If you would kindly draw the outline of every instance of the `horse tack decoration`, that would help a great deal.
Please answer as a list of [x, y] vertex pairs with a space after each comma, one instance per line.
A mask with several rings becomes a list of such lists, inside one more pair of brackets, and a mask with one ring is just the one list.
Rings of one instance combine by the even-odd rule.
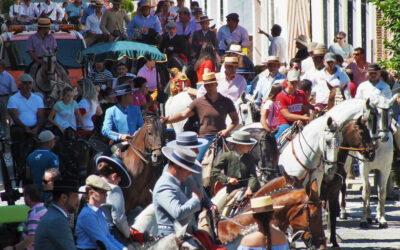
[[187, 77], [185, 73], [181, 72], [178, 68], [173, 68], [171, 69], [171, 73], [170, 92], [171, 96], [175, 96], [177, 94], [181, 92], [186, 88], [191, 86], [190, 81]]

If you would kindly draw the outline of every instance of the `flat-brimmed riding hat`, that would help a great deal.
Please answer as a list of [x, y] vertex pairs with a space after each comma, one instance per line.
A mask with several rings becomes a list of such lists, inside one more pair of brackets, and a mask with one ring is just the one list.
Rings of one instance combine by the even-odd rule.
[[372, 63], [368, 65], [367, 72], [379, 72], [381, 71], [381, 67], [376, 63]]
[[45, 130], [41, 132], [38, 136], [39, 141], [42, 143], [50, 141], [54, 139], [55, 138], [54, 134], [50, 131], [49, 130]]
[[138, 3], [138, 8], [147, 7], [152, 8], [155, 6], [151, 5], [151, 1], [149, 0], [140, 0]]
[[271, 63], [279, 63], [280, 65], [280, 58], [277, 56], [268, 56], [267, 61], [262, 63], [262, 64], [267, 65]]
[[327, 52], [326, 46], [323, 44], [317, 44], [313, 50], [312, 51], [313, 56], [322, 56], [326, 54]]
[[275, 209], [279, 209], [283, 207], [284, 206], [274, 206], [272, 200], [271, 196], [261, 196], [263, 197], [259, 197], [250, 199], [250, 211], [243, 213], [246, 214], [254, 214], [270, 212], [274, 211]]
[[336, 58], [335, 54], [331, 52], [327, 53], [326, 53], [324, 57], [324, 61], [327, 62], [335, 62], [337, 61]]
[[166, 146], [174, 148], [176, 147], [193, 148], [198, 148], [206, 145], [208, 142], [207, 140], [202, 138], [198, 138], [198, 136], [196, 132], [190, 131], [185, 131], [178, 134], [177, 134], [176, 138], [177, 139], [167, 143]]
[[195, 7], [192, 12], [194, 14], [199, 13], [203, 13], [203, 11], [201, 7]]
[[212, 19], [207, 16], [201, 16], [199, 21], [196, 22], [200, 23], [213, 20], [214, 19]]
[[204, 84], [204, 85], [208, 84], [217, 83], [217, 80], [214, 72], [210, 72], [209, 70], [205, 70], [203, 76], [202, 74], [203, 81], [201, 82], [196, 83], [199, 84]]
[[131, 93], [138, 89], [135, 89], [131, 88], [130, 84], [123, 84], [121, 85], [120, 85], [115, 88], [115, 92], [114, 93], [109, 96], [111, 97], [115, 97]]
[[226, 139], [227, 141], [235, 144], [250, 145], [257, 143], [257, 141], [251, 137], [250, 133], [246, 131], [235, 131], [232, 135]]
[[225, 57], [225, 60], [224, 58], [225, 65], [235, 65], [237, 66], [239, 61], [238, 58], [239, 57], [231, 56], [229, 57]]
[[52, 191], [52, 192], [59, 193], [81, 193], [85, 194], [87, 192], [81, 191], [79, 190], [80, 186], [79, 187], [78, 181], [69, 179], [64, 179], [60, 180], [55, 180], [54, 183], [54, 187]]
[[102, 0], [96, 0], [95, 2], [95, 6], [104, 6], [104, 1]]
[[294, 39], [295, 41], [307, 47], [309, 42], [308, 43], [308, 38], [304, 35], [299, 35], [298, 37]]
[[34, 81], [32, 77], [30, 77], [32, 76], [26, 73], [25, 73], [21, 75], [19, 79], [20, 82], [32, 82]]
[[196, 159], [196, 155], [191, 149], [185, 148], [172, 148], [165, 146], [162, 149], [162, 153], [171, 161], [177, 165], [185, 169], [194, 173], [200, 173], [201, 171], [200, 163]]
[[238, 44], [231, 44], [229, 48], [230, 49], [225, 52], [226, 53], [234, 53], [239, 55], [243, 55], [242, 56], [246, 54], [244, 52], [243, 54], [242, 47], [242, 46]]
[[43, 27], [50, 27], [51, 23], [51, 22], [50, 18], [39, 18], [37, 24], [38, 28]]
[[85, 183], [87, 187], [91, 187], [95, 189], [99, 189], [105, 191], [110, 191], [111, 189], [110, 185], [107, 182], [107, 181], [99, 176], [95, 175], [91, 175], [86, 178]]
[[131, 185], [131, 178], [127, 170], [125, 165], [122, 161], [121, 159], [115, 157], [101, 156], [96, 159], [96, 166], [97, 166], [102, 162], [108, 163], [115, 171], [121, 178], [121, 183], [120, 181], [119, 186], [122, 188], [129, 188]]

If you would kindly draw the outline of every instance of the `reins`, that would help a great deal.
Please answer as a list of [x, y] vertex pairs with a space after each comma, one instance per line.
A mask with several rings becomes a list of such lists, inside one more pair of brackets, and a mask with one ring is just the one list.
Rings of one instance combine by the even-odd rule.
[[[130, 144], [130, 147], [135, 154], [146, 164], [148, 164], [151, 162], [145, 158], [151, 155], [153, 151], [159, 150], [162, 148], [159, 148], [151, 149], [151, 152], [145, 152], [141, 150], [134, 146], [135, 145]], [[150, 124], [146, 124], [141, 128], [144, 129]], [[146, 129], [145, 139], [146, 137], [147, 139], [148, 134]]]

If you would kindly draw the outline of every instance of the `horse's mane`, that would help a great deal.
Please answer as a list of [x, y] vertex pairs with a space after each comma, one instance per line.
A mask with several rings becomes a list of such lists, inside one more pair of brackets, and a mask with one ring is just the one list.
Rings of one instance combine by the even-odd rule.
[[159, 116], [153, 115], [148, 115], [147, 114], [146, 119], [151, 119], [153, 131], [156, 135], [160, 136], [164, 136], [166, 134], [164, 133], [165, 129], [164, 126], [158, 117]]
[[[342, 125], [348, 121], [357, 118], [361, 115], [362, 115], [363, 109], [364, 104], [365, 106], [365, 100], [359, 99], [350, 99], [344, 101], [339, 104], [332, 107], [329, 111], [324, 114], [325, 117], [332, 117], [332, 118], [338, 125]], [[350, 115], [348, 114], [351, 113]]]

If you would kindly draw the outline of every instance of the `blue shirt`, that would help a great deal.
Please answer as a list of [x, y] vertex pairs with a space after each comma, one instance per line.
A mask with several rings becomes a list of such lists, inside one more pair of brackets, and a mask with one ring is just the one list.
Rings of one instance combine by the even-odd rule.
[[130, 105], [125, 109], [120, 106], [120, 104], [116, 104], [106, 110], [104, 122], [103, 121], [102, 135], [106, 136], [112, 140], [117, 141], [119, 140], [119, 136], [123, 134], [128, 134], [133, 135], [135, 131], [139, 129], [144, 123], [143, 117], [139, 107], [137, 106]]
[[76, 227], [77, 244], [76, 248], [87, 249], [97, 249], [98, 247], [95, 241], [101, 241], [105, 246], [107, 250], [124, 249], [124, 246], [117, 240], [114, 237], [110, 232], [107, 223], [104, 213], [101, 209], [87, 204], [81, 211], [78, 217]]
[[217, 34], [217, 38], [219, 43], [219, 46], [220, 50], [227, 50], [228, 48], [226, 44], [237, 43], [238, 43], [243, 47], [247, 47], [251, 44], [250, 43], [247, 30], [243, 27], [239, 25], [231, 32], [228, 26], [226, 25], [222, 25], [224, 26], [221, 26]]
[[177, 35], [186, 35], [184, 36], [190, 35], [190, 38], [192, 38], [194, 32], [201, 29], [201, 26], [199, 27], [197, 22], [193, 20], [191, 20], [186, 24], [185, 29], [184, 31], [183, 28], [183, 23], [179, 21], [175, 24], [177, 24]]
[[33, 181], [33, 184], [41, 185], [43, 176], [45, 171], [48, 169], [53, 168], [59, 168], [59, 163], [58, 156], [49, 150], [47, 149], [38, 149], [28, 155], [27, 162], [27, 167], [31, 169], [31, 173]]
[[269, 73], [267, 77], [262, 79], [260, 78], [258, 82], [256, 87], [256, 91], [258, 91], [258, 94], [257, 101], [261, 101], [261, 97], [265, 101], [268, 96], [271, 89], [272, 85], [278, 82], [282, 82], [285, 78], [286, 80], [286, 76], [281, 74], [278, 72], [273, 79], [270, 79]]
[[1, 74], [0, 72], [0, 96], [3, 95], [9, 95], [13, 93], [18, 91], [15, 81], [11, 74], [4, 70]]
[[[127, 29], [127, 33], [129, 38], [133, 38], [131, 37], [134, 36], [133, 39], [139, 38], [141, 37], [141, 33], [142, 27], [149, 29], [151, 28], [161, 35], [162, 33], [161, 24], [159, 20], [156, 16], [148, 15], [150, 16], [145, 17], [142, 15], [135, 15], [129, 23]], [[147, 32], [143, 34], [147, 35]]]
[[65, 12], [68, 13], [69, 17], [75, 17], [80, 15], [80, 11], [86, 7], [86, 5], [82, 3], [81, 5], [77, 7], [73, 2], [71, 3], [66, 7]]

